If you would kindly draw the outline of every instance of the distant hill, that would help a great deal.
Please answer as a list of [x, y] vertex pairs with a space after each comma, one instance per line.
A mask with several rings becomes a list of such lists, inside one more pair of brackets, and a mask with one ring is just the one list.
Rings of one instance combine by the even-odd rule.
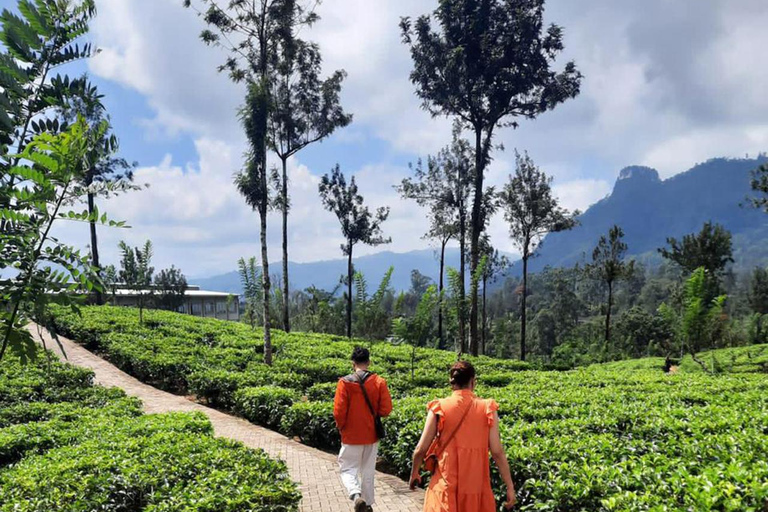
[[[534, 273], [548, 266], [569, 266], [581, 261], [590, 261], [593, 248], [601, 235], [606, 234], [613, 224], [623, 227], [629, 255], [642, 256], [651, 261], [657, 260], [656, 249], [665, 245], [667, 237], [681, 237], [686, 234], [699, 231], [706, 221], [718, 222], [734, 234], [734, 254], [737, 270], [768, 262], [768, 215], [756, 209], [740, 206], [751, 193], [750, 186], [750, 171], [768, 161], [768, 157], [762, 156], [756, 159], [713, 159], [666, 180], [661, 180], [657, 171], [649, 167], [632, 166], [621, 170], [611, 194], [589, 208], [579, 217], [580, 225], [568, 232], [554, 233], [546, 237], [536, 258], [531, 261], [530, 268]], [[513, 272], [519, 272], [521, 265], [514, 265]]]
[[[757, 264], [768, 265], [768, 215], [758, 210], [740, 206], [751, 192], [749, 183], [751, 170], [768, 161], [768, 157], [762, 156], [756, 159], [713, 159], [666, 180], [661, 180], [657, 171], [648, 167], [632, 166], [621, 170], [612, 193], [586, 210], [579, 218], [580, 225], [570, 231], [548, 235], [537, 256], [530, 263], [531, 272], [541, 271], [545, 266], [568, 266], [591, 259], [591, 253], [600, 236], [606, 233], [616, 223], [623, 228], [629, 254], [652, 264], [661, 260], [655, 250], [665, 245], [667, 237], [681, 237], [686, 234], [699, 231], [706, 220], [720, 223], [733, 233], [735, 266], [737, 270], [750, 269]], [[356, 268], [364, 273], [371, 287], [375, 287], [390, 266], [394, 266], [392, 285], [395, 290], [404, 291], [410, 288], [410, 275], [413, 268], [437, 282], [439, 264], [435, 250], [429, 249], [404, 253], [383, 252], [353, 259]], [[305, 263], [289, 263], [292, 289], [304, 289], [312, 285], [327, 290], [333, 289], [346, 271], [346, 259]], [[241, 293], [239, 275], [234, 272], [208, 278], [189, 280], [205, 289], [234, 293]], [[458, 267], [459, 249], [447, 249], [446, 266]], [[521, 265], [513, 264], [511, 274], [521, 273]]]
[[[370, 287], [375, 289], [389, 267], [394, 266], [391, 284], [396, 291], [407, 291], [410, 287], [411, 270], [415, 269], [437, 282], [439, 271], [439, 255], [431, 249], [400, 253], [387, 251], [352, 259], [356, 269], [365, 275]], [[289, 273], [292, 289], [304, 289], [313, 285], [321, 289], [332, 290], [339, 282], [341, 276], [346, 274], [347, 263], [344, 259], [304, 263], [289, 262]], [[208, 278], [190, 279], [190, 284], [200, 285], [203, 289], [233, 293], [241, 293], [242, 289], [238, 273], [235, 271]], [[459, 267], [459, 249], [448, 248], [446, 252], [446, 266]], [[275, 263], [277, 269], [281, 269], [280, 265]]]

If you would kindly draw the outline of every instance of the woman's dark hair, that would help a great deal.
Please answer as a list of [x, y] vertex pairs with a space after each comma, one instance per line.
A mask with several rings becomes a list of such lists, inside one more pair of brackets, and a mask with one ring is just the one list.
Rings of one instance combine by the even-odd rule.
[[471, 363], [467, 361], [458, 361], [450, 368], [450, 385], [460, 388], [466, 388], [476, 375], [475, 369]]
[[368, 349], [363, 347], [355, 347], [352, 353], [351, 360], [358, 364], [364, 364], [370, 362], [370, 354]]

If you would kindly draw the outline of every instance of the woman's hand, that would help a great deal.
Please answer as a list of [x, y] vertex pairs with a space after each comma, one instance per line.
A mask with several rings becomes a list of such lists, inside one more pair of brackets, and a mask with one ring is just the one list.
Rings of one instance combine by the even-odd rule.
[[513, 487], [507, 487], [507, 499], [504, 503], [504, 509], [508, 510], [512, 509], [515, 505], [517, 501], [516, 497], [516, 493]]
[[412, 491], [414, 490], [421, 485], [422, 482], [421, 477], [417, 469], [416, 471], [412, 471], [409, 481], [410, 483], [410, 488]]

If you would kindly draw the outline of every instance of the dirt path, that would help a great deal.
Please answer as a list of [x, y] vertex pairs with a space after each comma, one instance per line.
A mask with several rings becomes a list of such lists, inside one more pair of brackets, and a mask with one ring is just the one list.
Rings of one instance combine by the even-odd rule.
[[[249, 447], [263, 449], [269, 454], [286, 462], [292, 479], [299, 483], [303, 498], [299, 508], [303, 512], [341, 512], [353, 510], [338, 476], [338, 468], [335, 456], [294, 441], [280, 434], [235, 417], [190, 401], [182, 397], [162, 391], [141, 382], [70, 340], [60, 337], [69, 363], [92, 369], [95, 373], [95, 382], [107, 387], [115, 386], [123, 389], [127, 394], [140, 398], [147, 413], [159, 413], [177, 411], [201, 411], [210, 418], [216, 435], [239, 441]], [[417, 512], [421, 510], [423, 501], [423, 491], [411, 492], [404, 481], [390, 475], [377, 472], [375, 510], [382, 512]], [[42, 335], [45, 345], [63, 359], [60, 349], [45, 330]]]

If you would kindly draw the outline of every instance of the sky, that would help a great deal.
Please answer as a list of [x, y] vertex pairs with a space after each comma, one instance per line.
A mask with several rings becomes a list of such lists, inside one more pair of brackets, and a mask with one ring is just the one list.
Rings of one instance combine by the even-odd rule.
[[[548, 0], [545, 19], [563, 26], [565, 49], [555, 67], [573, 59], [584, 76], [580, 95], [532, 121], [497, 131], [496, 141], [506, 149], [494, 152], [486, 183], [501, 186], [514, 169], [514, 150], [526, 151], [553, 180], [554, 191], [566, 208], [582, 210], [609, 194], [621, 168], [632, 164], [653, 166], [664, 179], [715, 156], [741, 157], [768, 150], [768, 12], [764, 0]], [[215, 70], [226, 55], [198, 40], [203, 22], [179, 0], [97, 0], [98, 13], [88, 37], [101, 51], [96, 57], [67, 69], [68, 74], [88, 73], [102, 92], [125, 158], [137, 162], [136, 182], [148, 188], [104, 201], [99, 206], [115, 219], [127, 221], [131, 229], [100, 229], [100, 250], [104, 263], [118, 263], [117, 241], [138, 245], [151, 238], [156, 269], [177, 265], [187, 276], [202, 277], [233, 271], [239, 258], [258, 255], [258, 215], [245, 205], [231, 178], [241, 168], [245, 143], [236, 113], [245, 91]], [[401, 43], [398, 25], [401, 16], [417, 16], [434, 10], [437, 0], [326, 0], [316, 8], [322, 20], [302, 35], [320, 44], [325, 75], [339, 68], [348, 72], [341, 97], [344, 108], [355, 116], [352, 125], [299, 153], [288, 162], [292, 204], [289, 223], [290, 260], [300, 262], [341, 258], [338, 220], [323, 209], [316, 191], [320, 177], [338, 163], [346, 174], [355, 176], [368, 205], [392, 207], [383, 231], [393, 242], [374, 248], [359, 246], [357, 256], [383, 250], [399, 252], [428, 248], [426, 211], [399, 198], [393, 187], [409, 174], [408, 163], [436, 152], [450, 141], [450, 118], [433, 118], [421, 108], [409, 78], [411, 62], [407, 47]], [[505, 251], [516, 253], [501, 214], [493, 219], [489, 229], [494, 245]], [[84, 248], [88, 243], [87, 228], [80, 224], [61, 224], [57, 235]], [[271, 216], [268, 236], [271, 262], [280, 259], [280, 222], [277, 214]], [[15, 10], [15, 0], [0, 0], [0, 6]]]

